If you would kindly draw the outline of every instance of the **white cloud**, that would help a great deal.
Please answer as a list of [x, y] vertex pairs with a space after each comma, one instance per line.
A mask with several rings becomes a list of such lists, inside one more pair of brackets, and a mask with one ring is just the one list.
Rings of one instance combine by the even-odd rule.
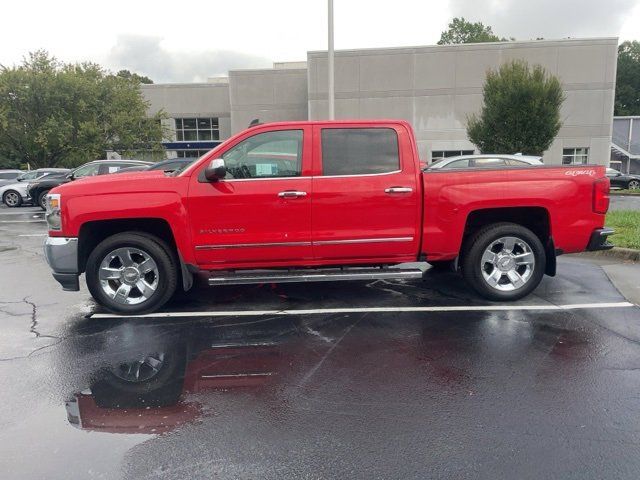
[[[158, 80], [202, 79], [230, 68], [249, 68], [270, 61], [305, 60], [307, 51], [326, 49], [327, 0], [193, 0], [186, 2], [159, 0], [113, 0], [106, 2], [71, 0], [23, 0], [3, 4], [2, 16], [4, 21], [0, 30], [0, 64], [18, 63], [27, 52], [43, 47], [64, 61], [93, 60], [112, 69], [123, 68], [138, 69]], [[522, 39], [617, 35], [627, 39], [640, 33], [640, 0], [450, 0], [436, 1], [414, 0], [335, 0], [335, 40], [337, 49], [434, 44], [452, 17], [461, 16], [493, 26], [497, 34]]]
[[106, 58], [108, 64], [115, 70], [126, 69], [146, 75], [153, 79], [155, 83], [170, 82], [192, 82], [205, 81], [207, 77], [226, 75], [229, 69], [248, 68], [263, 68], [271, 66], [271, 60], [266, 58], [241, 52], [218, 50], [191, 52], [180, 52], [168, 50], [162, 46], [160, 37], [155, 37], [136, 35], [120, 35], [117, 40], [116, 44]]

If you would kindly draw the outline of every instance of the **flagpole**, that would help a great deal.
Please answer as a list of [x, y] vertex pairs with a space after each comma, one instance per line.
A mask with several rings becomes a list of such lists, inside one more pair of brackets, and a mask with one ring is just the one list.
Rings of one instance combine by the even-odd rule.
[[333, 10], [333, 0], [328, 0], [328, 76], [328, 116], [329, 120], [335, 120], [335, 97], [334, 74], [334, 33]]

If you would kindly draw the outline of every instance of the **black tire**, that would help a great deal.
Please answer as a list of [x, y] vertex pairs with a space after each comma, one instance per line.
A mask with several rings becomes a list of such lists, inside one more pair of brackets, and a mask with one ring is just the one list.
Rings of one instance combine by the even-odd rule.
[[[157, 237], [143, 232], [124, 232], [109, 237], [96, 246], [89, 256], [87, 261], [85, 275], [88, 288], [94, 299], [101, 305], [110, 311], [119, 314], [140, 314], [153, 312], [165, 304], [172, 296], [176, 289], [178, 274], [178, 264], [176, 256], [170, 247], [163, 241]], [[113, 299], [103, 290], [99, 278], [100, 264], [107, 255], [117, 249], [127, 247], [134, 248], [142, 251], [153, 259], [158, 269], [158, 283], [156, 289], [148, 299], [136, 304], [125, 304], [117, 302]]]
[[44, 210], [46, 210], [46, 197], [49, 192], [49, 190], [45, 190], [38, 194], [37, 203], [37, 205], [41, 207]]
[[640, 181], [638, 180], [630, 180], [627, 185], [627, 189], [634, 190], [639, 189], [640, 187]]
[[21, 206], [23, 202], [20, 193], [14, 190], [7, 190], [3, 195], [2, 199], [4, 204], [8, 207], [12, 208]]
[[[533, 291], [539, 284], [544, 274], [546, 262], [546, 256], [544, 248], [539, 238], [530, 230], [520, 225], [512, 223], [496, 223], [483, 228], [471, 236], [465, 243], [461, 265], [464, 279], [475, 291], [485, 298], [496, 301], [512, 301], [524, 297]], [[482, 259], [485, 252], [497, 239], [508, 236], [523, 240], [531, 249], [535, 262], [529, 279], [520, 287], [510, 291], [502, 291], [490, 286], [483, 276], [483, 270]]]

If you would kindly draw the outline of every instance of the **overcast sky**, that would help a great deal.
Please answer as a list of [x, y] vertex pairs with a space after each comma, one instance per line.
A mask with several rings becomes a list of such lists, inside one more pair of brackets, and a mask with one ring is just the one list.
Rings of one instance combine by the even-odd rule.
[[[274, 61], [306, 60], [306, 51], [326, 49], [326, 0], [235, 0], [183, 1], [111, 0], [107, 2], [59, 0], [21, 0], [3, 3], [0, 25], [0, 64], [8, 66], [19, 63], [27, 52], [42, 48], [64, 61], [95, 61], [112, 70], [126, 68], [149, 76], [157, 82], [204, 81], [208, 77], [226, 74], [229, 69], [267, 67]], [[619, 36], [621, 40], [640, 39], [640, 0], [363, 0], [335, 0], [335, 44], [338, 49], [435, 44], [452, 17], [459, 16], [493, 26], [495, 34], [518, 39], [608, 36]]]

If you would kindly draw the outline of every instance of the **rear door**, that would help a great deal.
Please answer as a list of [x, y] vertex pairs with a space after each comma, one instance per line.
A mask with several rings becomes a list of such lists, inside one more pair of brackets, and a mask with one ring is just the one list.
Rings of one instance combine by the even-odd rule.
[[419, 248], [421, 205], [421, 191], [418, 182], [419, 175], [414, 158], [415, 154], [410, 133], [404, 126], [396, 124], [378, 124], [374, 126], [322, 124], [314, 126], [314, 140], [318, 154], [314, 156], [316, 162], [314, 166], [312, 214], [312, 234], [314, 257], [326, 264], [334, 261], [360, 263], [388, 261], [407, 261], [415, 259]]

